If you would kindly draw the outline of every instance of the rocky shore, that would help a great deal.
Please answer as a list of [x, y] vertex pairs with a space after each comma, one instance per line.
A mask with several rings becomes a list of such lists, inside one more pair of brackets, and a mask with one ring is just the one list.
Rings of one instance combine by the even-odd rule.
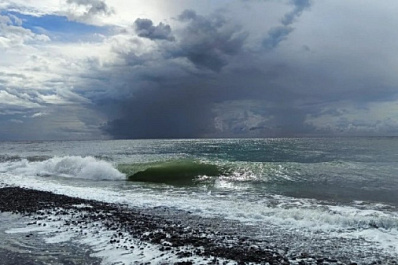
[[[122, 205], [118, 205], [70, 197], [53, 193], [15, 187], [0, 188], [0, 212], [7, 212], [29, 216], [32, 221], [29, 225], [47, 225], [42, 221], [51, 218], [57, 218], [63, 228], [77, 230], [84, 235], [92, 223], [114, 233], [108, 243], [116, 248], [127, 250], [138, 247], [131, 243], [131, 238], [157, 246], [158, 250], [162, 252], [171, 252], [181, 259], [173, 264], [195, 264], [189, 257], [198, 256], [203, 257], [207, 264], [221, 264], [232, 261], [236, 264], [269, 264], [273, 265], [282, 264], [345, 264], [356, 265], [354, 262], [344, 263], [332, 258], [316, 257], [303, 253], [295, 257], [286, 257], [280, 249], [273, 246], [271, 242], [259, 242], [248, 236], [242, 237], [243, 234], [251, 235], [250, 227], [242, 225], [238, 222], [231, 221], [227, 224], [219, 225], [219, 220], [194, 216], [189, 213], [165, 208], [145, 209], [132, 209]], [[170, 264], [166, 260], [160, 264]], [[237, 234], [237, 230], [246, 232]]]

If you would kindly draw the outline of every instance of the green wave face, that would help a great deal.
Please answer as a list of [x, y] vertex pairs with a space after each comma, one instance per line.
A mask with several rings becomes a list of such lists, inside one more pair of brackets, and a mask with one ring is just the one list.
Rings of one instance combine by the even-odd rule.
[[216, 165], [201, 162], [193, 160], [174, 160], [176, 161], [171, 161], [142, 164], [125, 164], [117, 166], [119, 170], [128, 176], [127, 179], [131, 181], [147, 182], [173, 184], [185, 184], [194, 183], [195, 179], [200, 176], [204, 176], [213, 177], [222, 175], [226, 171]]

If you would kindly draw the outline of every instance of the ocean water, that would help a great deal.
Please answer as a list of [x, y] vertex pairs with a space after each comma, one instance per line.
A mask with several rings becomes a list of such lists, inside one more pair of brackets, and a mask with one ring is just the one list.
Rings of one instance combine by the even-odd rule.
[[[78, 197], [150, 209], [161, 206], [184, 211], [197, 216], [236, 221], [251, 227], [254, 232], [251, 236], [278, 246], [291, 256], [297, 253], [307, 253], [355, 261], [361, 264], [369, 264], [374, 261], [388, 262], [398, 260], [398, 138], [390, 137], [357, 138], [277, 139], [136, 140], [90, 141], [0, 142], [0, 186], [16, 186], [48, 191]], [[119, 258], [122, 265], [124, 257], [120, 251], [105, 245], [97, 245], [88, 238], [73, 238], [65, 234], [63, 239], [47, 239], [49, 243], [77, 240], [82, 244], [92, 247], [105, 264], [110, 264]], [[148, 251], [144, 254], [149, 261], [155, 251]], [[7, 230], [10, 234], [19, 232], [11, 227]]]

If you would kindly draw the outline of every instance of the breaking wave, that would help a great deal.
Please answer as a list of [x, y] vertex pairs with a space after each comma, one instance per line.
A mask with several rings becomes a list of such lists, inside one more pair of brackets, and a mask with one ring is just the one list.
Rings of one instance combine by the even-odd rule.
[[42, 161], [38, 159], [39, 161], [24, 159], [17, 161], [8, 161], [1, 166], [3, 167], [0, 171], [14, 174], [31, 176], [59, 177], [84, 179], [101, 180], [121, 180], [125, 179], [125, 175], [114, 168], [111, 163], [97, 159], [93, 157], [69, 156], [63, 157], [55, 157]]

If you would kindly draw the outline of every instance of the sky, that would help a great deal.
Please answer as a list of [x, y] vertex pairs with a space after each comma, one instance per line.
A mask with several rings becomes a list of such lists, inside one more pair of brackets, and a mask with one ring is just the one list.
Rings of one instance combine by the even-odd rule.
[[0, 0], [0, 140], [75, 140], [98, 139], [281, 137], [350, 136], [394, 136], [398, 135], [398, 35], [398, 2], [394, 0], [373, 1], [367, 0], [200, 0], [56, 0]]

